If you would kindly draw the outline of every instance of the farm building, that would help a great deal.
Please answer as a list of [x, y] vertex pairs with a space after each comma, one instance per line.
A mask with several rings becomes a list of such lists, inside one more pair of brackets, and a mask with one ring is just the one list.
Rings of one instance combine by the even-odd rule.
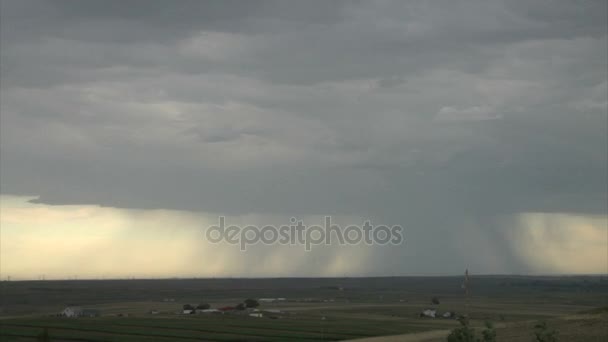
[[61, 315], [67, 317], [77, 317], [81, 315], [82, 311], [83, 310], [79, 307], [67, 307], [62, 311]]
[[249, 316], [254, 317], [261, 318], [263, 317], [263, 313], [257, 312], [255, 313], [250, 313]]
[[61, 316], [70, 317], [68, 318], [83, 317], [96, 317], [100, 316], [99, 310], [93, 309], [83, 309], [79, 307], [67, 307], [61, 312]]
[[196, 309], [196, 313], [198, 314], [205, 313], [205, 314], [210, 313], [220, 313], [221, 311], [217, 309]]
[[419, 316], [422, 317], [428, 317], [435, 318], [436, 316], [437, 311], [433, 309], [426, 309], [422, 311]]
[[267, 309], [263, 311], [266, 311], [264, 312], [271, 313], [282, 313], [282, 311], [277, 309]]
[[273, 303], [274, 302], [281, 302], [286, 300], [286, 298], [259, 298], [259, 302]]
[[444, 318], [455, 318], [456, 316], [457, 315], [453, 312], [448, 311], [442, 314], [443, 319]]

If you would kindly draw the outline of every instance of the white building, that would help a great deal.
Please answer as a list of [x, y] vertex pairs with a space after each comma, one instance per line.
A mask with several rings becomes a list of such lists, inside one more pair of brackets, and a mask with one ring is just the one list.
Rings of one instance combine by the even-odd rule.
[[219, 313], [220, 311], [216, 309], [198, 309], [197, 308], [196, 313]]
[[258, 301], [261, 302], [268, 302], [266, 303], [279, 302], [286, 301], [286, 298], [282, 298], [283, 297], [279, 298], [259, 298]]
[[66, 307], [61, 313], [62, 316], [73, 318], [74, 317], [78, 317], [82, 315], [82, 309], [79, 307]]
[[100, 314], [98, 310], [94, 309], [83, 309], [79, 307], [66, 307], [61, 313], [61, 315], [67, 317], [71, 318], [80, 317], [96, 317], [100, 316]]
[[456, 315], [452, 312], [448, 311], [446, 312], [441, 316], [444, 318], [451, 318], [455, 316]]
[[261, 318], [263, 317], [263, 313], [258, 312], [256, 313], [250, 313], [249, 316], [254, 317]]
[[282, 313], [282, 311], [277, 309], [265, 309], [267, 310], [263, 310], [268, 313], [273, 313], [277, 314]]
[[432, 309], [425, 309], [420, 313], [420, 317], [428, 317], [435, 318], [436, 316], [436, 310]]

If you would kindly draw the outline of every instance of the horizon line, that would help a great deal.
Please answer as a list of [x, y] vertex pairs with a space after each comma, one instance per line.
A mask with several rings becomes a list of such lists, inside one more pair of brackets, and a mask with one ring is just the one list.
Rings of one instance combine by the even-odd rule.
[[[368, 275], [320, 276], [226, 276], [210, 277], [206, 276], [202, 277], [186, 276], [182, 277], [178, 276], [170, 277], [114, 277], [82, 278], [75, 277], [69, 278], [5, 278], [0, 280], [0, 282], [23, 282], [34, 281], [41, 282], [64, 281], [118, 281], [141, 280], [223, 280], [232, 279], [255, 280], [280, 279], [352, 279], [385, 278], [439, 278], [464, 277], [464, 272], [461, 274], [422, 274], [400, 275]], [[539, 273], [535, 274], [531, 273], [473, 273], [469, 272], [469, 277], [475, 276], [476, 277], [608, 277], [608, 273]]]

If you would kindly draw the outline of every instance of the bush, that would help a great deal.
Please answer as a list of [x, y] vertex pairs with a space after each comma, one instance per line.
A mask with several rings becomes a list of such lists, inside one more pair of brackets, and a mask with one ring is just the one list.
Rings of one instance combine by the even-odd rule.
[[496, 342], [496, 332], [491, 322], [486, 322], [485, 325], [486, 328], [482, 331], [482, 337], [480, 338], [475, 337], [475, 329], [470, 327], [469, 319], [466, 317], [460, 317], [459, 321], [461, 325], [460, 327], [455, 329], [448, 335], [447, 340], [449, 342]]
[[549, 329], [546, 323], [547, 322], [542, 321], [537, 323], [534, 327], [535, 331], [534, 333], [536, 342], [556, 342], [557, 340], [557, 333], [554, 329]]
[[210, 305], [207, 303], [202, 303], [198, 305], [197, 305], [196, 309], [201, 310], [206, 310], [210, 308]]
[[486, 320], [485, 324], [485, 328], [482, 332], [482, 341], [485, 342], [495, 342], [496, 340], [496, 332], [494, 328], [492, 323]]
[[260, 305], [258, 301], [254, 299], [249, 298], [244, 301], [245, 306], [248, 308], [254, 308], [259, 306]]

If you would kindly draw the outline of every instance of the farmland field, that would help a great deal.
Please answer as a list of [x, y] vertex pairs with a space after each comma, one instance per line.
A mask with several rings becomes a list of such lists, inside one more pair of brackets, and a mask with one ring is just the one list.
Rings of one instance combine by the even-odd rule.
[[[604, 277], [528, 277], [484, 276], [474, 278], [471, 297], [465, 298], [460, 287], [461, 277], [428, 277], [261, 279], [202, 279], [49, 281], [1, 282], [0, 340], [5, 341], [35, 341], [45, 330], [52, 341], [304, 341], [368, 339], [377, 342], [376, 336], [387, 336], [384, 341], [421, 340], [442, 341], [451, 329], [459, 325], [455, 319], [418, 317], [423, 309], [432, 308], [441, 313], [448, 311], [468, 315], [474, 327], [481, 327], [485, 320], [494, 322], [500, 341], [531, 341], [535, 322], [545, 321], [566, 341], [602, 341], [608, 337], [608, 312], [599, 308], [607, 306], [608, 280]], [[224, 313], [183, 315], [182, 304], [208, 303], [214, 308], [234, 305], [248, 298], [280, 298], [286, 299], [278, 302], [262, 302], [258, 309], [265, 315], [261, 318], [248, 316], [247, 311], [233, 311]], [[75, 306], [98, 309], [101, 317], [75, 318], [56, 317], [65, 306]], [[432, 297], [438, 297], [439, 304], [431, 304]]]

